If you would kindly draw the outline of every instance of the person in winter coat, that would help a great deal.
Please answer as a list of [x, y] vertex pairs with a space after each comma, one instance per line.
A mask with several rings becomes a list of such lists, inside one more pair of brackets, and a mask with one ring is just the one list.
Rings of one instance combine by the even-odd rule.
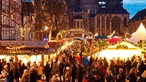
[[24, 71], [21, 79], [20, 82], [30, 82], [30, 79], [29, 72], [26, 68]]
[[30, 82], [37, 82], [38, 77], [38, 73], [35, 67], [33, 65], [30, 69]]
[[42, 61], [39, 66], [37, 68], [38, 76], [38, 80], [41, 80], [41, 77], [44, 73], [44, 67], [42, 63]]
[[2, 78], [3, 78], [7, 77], [8, 73], [8, 66], [6, 65], [4, 65], [2, 71], [1, 70]]
[[22, 77], [22, 75], [25, 69], [27, 69], [27, 68], [23, 62], [22, 65], [20, 67], [20, 77]]
[[51, 71], [51, 67], [49, 63], [47, 62], [44, 68], [44, 72], [46, 77], [46, 82], [49, 82]]
[[76, 73], [77, 69], [76, 67], [73, 63], [72, 71], [71, 72], [72, 78], [72, 82], [75, 82], [77, 71]]
[[119, 74], [117, 75], [116, 82], [125, 82], [126, 78], [126, 76], [124, 72], [123, 68], [119, 68]]
[[65, 80], [63, 81], [67, 82], [70, 82], [71, 80], [71, 71], [70, 67], [66, 67], [65, 74], [64, 76]]

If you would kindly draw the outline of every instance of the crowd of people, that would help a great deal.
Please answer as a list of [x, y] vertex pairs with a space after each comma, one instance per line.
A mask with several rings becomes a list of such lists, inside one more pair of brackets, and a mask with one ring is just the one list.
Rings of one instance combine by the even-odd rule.
[[117, 59], [113, 59], [109, 61], [106, 60], [106, 58], [94, 58], [91, 56], [88, 60], [86, 57], [82, 57], [73, 55], [67, 55], [69, 54], [65, 52], [60, 56], [56, 57], [56, 59], [48, 62], [46, 62], [45, 66], [44, 64], [40, 62], [40, 63], [33, 62], [32, 66], [30, 62], [28, 62], [26, 66], [24, 63], [21, 63], [21, 60], [15, 59], [15, 62], [12, 58], [9, 62], [7, 62], [3, 60], [0, 61], [0, 65], [1, 77], [6, 78], [6, 82], [36, 82], [40, 81], [51, 82], [129, 82], [146, 82], [146, 66], [144, 61], [139, 57], [133, 56], [131, 59], [127, 58], [127, 60]]
[[117, 59], [113, 59], [108, 61], [106, 58], [103, 58], [93, 57], [92, 54], [89, 56], [83, 56], [84, 49], [82, 48], [81, 47], [79, 52], [74, 52], [70, 49], [72, 48], [66, 48], [66, 49], [60, 52], [55, 58], [51, 59], [44, 64], [44, 62], [29, 62], [25, 65], [22, 61], [17, 58], [13, 59], [12, 57], [9, 62], [4, 61], [6, 60], [1, 59], [0, 62], [0, 69], [1, 73], [0, 77], [3, 78], [5, 78], [6, 82], [146, 82], [146, 66], [145, 61], [140, 58], [142, 57], [136, 56], [135, 55], [131, 58], [128, 58], [124, 60], [119, 58]]

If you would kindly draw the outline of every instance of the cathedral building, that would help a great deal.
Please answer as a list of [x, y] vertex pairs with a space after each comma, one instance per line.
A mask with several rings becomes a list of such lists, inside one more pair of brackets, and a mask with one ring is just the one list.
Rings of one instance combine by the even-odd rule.
[[70, 17], [70, 27], [77, 28], [82, 28], [90, 31], [94, 33], [94, 34], [97, 33], [102, 36], [105, 35], [111, 34], [114, 31], [119, 34], [127, 32], [128, 30], [129, 13], [123, 8], [123, 0], [67, 0], [68, 4], [68, 9]]

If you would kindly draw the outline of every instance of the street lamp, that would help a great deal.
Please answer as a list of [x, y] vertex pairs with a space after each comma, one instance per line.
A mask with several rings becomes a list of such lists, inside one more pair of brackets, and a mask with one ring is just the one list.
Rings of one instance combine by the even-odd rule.
[[45, 30], [48, 30], [48, 28], [49, 27], [45, 26]]
[[45, 26], [46, 36], [45, 37], [48, 41], [47, 36], [47, 32], [48, 28], [49, 27]]

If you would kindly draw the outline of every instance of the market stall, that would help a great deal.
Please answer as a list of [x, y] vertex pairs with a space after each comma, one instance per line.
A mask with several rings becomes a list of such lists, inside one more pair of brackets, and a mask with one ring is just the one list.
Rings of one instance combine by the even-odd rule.
[[97, 53], [98, 58], [99, 57], [103, 57], [101, 58], [105, 57], [109, 60], [113, 59], [114, 58], [115, 59], [120, 58], [121, 59], [125, 59], [130, 58], [135, 55], [135, 56], [139, 56], [142, 57], [141, 53], [141, 49], [127, 42], [120, 42], [120, 43], [113, 45], [108, 46], [107, 48]]

